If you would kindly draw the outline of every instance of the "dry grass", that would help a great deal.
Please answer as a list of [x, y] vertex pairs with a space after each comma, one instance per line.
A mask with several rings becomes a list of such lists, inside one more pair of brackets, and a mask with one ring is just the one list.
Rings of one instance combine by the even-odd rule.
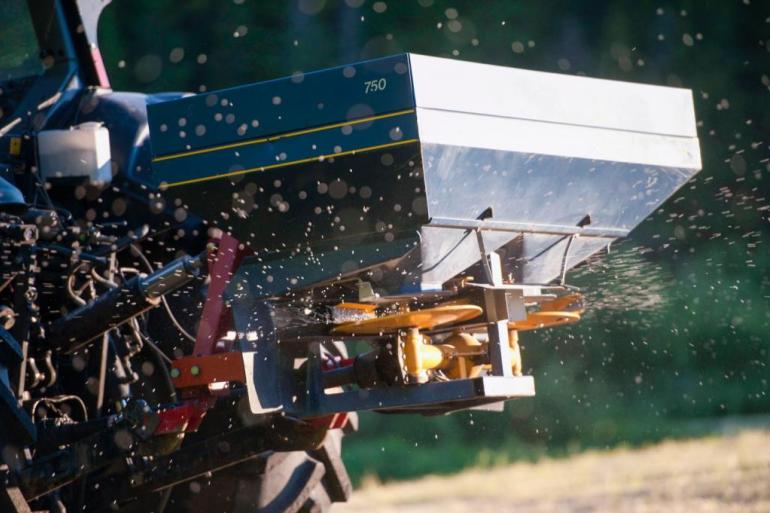
[[437, 511], [442, 513], [471, 512], [562, 513], [566, 512], [679, 513], [717, 512], [722, 513], [747, 513], [770, 512], [770, 431], [752, 430], [725, 437], [666, 442], [641, 449], [618, 449], [604, 452], [591, 451], [566, 459], [544, 460], [537, 463], [521, 463], [489, 470], [475, 469], [450, 477], [427, 477], [416, 481], [383, 485], [370, 484], [355, 492], [349, 504], [336, 506], [335, 513], [403, 513]]

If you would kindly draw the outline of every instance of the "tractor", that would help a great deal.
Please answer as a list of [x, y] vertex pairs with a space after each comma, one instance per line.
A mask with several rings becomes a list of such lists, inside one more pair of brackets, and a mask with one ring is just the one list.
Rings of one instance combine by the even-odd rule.
[[533, 376], [524, 375], [520, 346], [522, 332], [578, 322], [587, 305], [581, 292], [567, 283], [568, 272], [631, 231], [701, 168], [692, 96], [689, 90], [538, 72], [411, 54], [395, 55], [201, 94], [143, 94], [113, 90], [97, 44], [97, 20], [109, 0], [14, 0], [3, 2], [0, 20], [0, 296], [0, 512], [316, 512], [348, 498], [352, 488], [341, 455], [343, 437], [358, 430], [357, 412], [436, 415], [474, 408], [500, 410], [504, 402], [536, 394]]

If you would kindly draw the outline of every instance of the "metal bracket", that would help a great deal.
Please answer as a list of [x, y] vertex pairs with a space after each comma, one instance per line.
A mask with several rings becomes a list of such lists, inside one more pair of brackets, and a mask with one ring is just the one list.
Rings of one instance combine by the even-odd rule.
[[487, 324], [487, 332], [489, 339], [488, 352], [493, 376], [513, 377], [511, 349], [509, 337], [508, 320], [524, 320], [527, 316], [522, 290], [511, 291], [504, 288], [502, 263], [499, 255], [495, 251], [487, 252], [484, 243], [481, 228], [475, 228], [483, 266], [489, 286], [484, 289], [485, 309]]
[[214, 354], [217, 341], [223, 330], [228, 313], [228, 308], [223, 297], [226, 289], [240, 261], [247, 251], [240, 249], [240, 241], [227, 234], [223, 234], [218, 243], [217, 251], [209, 256], [209, 270], [210, 282], [200, 321], [192, 354], [196, 356]]
[[572, 244], [574, 240], [578, 235], [574, 234], [568, 238], [567, 243], [562, 259], [560, 274], [559, 284], [564, 285], [566, 281], [567, 266], [570, 249]]

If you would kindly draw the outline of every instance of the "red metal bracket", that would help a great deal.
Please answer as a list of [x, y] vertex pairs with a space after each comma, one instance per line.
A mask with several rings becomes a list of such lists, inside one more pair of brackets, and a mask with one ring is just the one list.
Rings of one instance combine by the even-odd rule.
[[177, 406], [166, 409], [158, 412], [158, 416], [160, 421], [153, 434], [158, 435], [177, 433], [192, 432], [198, 429], [207, 411], [214, 402], [210, 399], [197, 399], [184, 402]]
[[207, 297], [202, 313], [196, 337], [193, 355], [199, 356], [215, 354], [217, 342], [232, 323], [229, 310], [223, 298], [224, 292], [241, 260], [249, 251], [241, 246], [238, 240], [225, 232], [218, 241], [218, 249], [209, 256], [209, 283]]
[[246, 379], [242, 352], [229, 352], [203, 356], [192, 356], [176, 359], [172, 364], [171, 375], [174, 385], [177, 389], [206, 388], [211, 384], [216, 383], [236, 382], [245, 383]]
[[245, 382], [245, 375], [243, 358], [240, 352], [228, 353], [220, 352], [216, 355], [218, 348], [217, 343], [232, 324], [230, 312], [223, 298], [224, 293], [241, 259], [248, 251], [233, 237], [224, 233], [217, 242], [217, 250], [209, 255], [208, 261], [209, 271], [209, 283], [207, 295], [197, 332], [193, 355], [176, 359], [171, 365], [171, 377], [176, 388], [187, 392], [186, 396], [191, 398], [172, 408], [159, 412], [160, 423], [154, 434], [181, 433], [197, 430], [207, 411], [214, 403], [216, 394], [208, 387], [214, 383]]

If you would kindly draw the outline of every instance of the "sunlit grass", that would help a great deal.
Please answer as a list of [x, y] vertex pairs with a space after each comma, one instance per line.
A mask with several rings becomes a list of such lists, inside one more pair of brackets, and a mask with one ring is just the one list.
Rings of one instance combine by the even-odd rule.
[[565, 458], [544, 457], [537, 462], [525, 462], [482, 468], [474, 468], [450, 477], [429, 476], [415, 481], [382, 485], [375, 480], [367, 480], [348, 505], [339, 507], [337, 512], [356, 512], [379, 513], [421, 511], [504, 511], [531, 512], [592, 511], [686, 512], [717, 511], [721, 513], [770, 511], [770, 430], [749, 429], [732, 435], [717, 435], [687, 440], [669, 440], [639, 448], [621, 447], [610, 450], [591, 450]]

